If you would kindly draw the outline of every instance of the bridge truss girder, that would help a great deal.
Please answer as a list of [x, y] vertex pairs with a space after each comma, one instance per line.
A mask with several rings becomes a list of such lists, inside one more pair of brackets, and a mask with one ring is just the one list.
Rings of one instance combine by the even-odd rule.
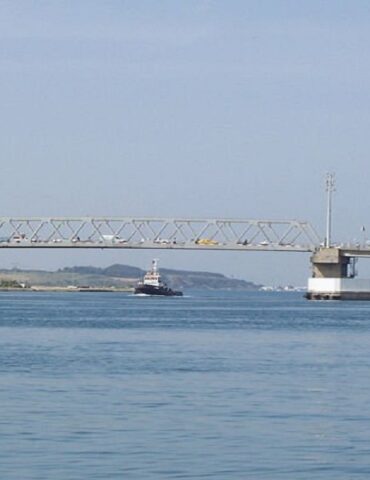
[[312, 226], [307, 222], [292, 220], [285, 221], [222, 219], [204, 219], [125, 217], [116, 218], [102, 217], [82, 217], [78, 218], [60, 217], [36, 217], [28, 218], [0, 217], [0, 248], [160, 248], [164, 249], [221, 250], [290, 251], [307, 252], [314, 251], [322, 241]]

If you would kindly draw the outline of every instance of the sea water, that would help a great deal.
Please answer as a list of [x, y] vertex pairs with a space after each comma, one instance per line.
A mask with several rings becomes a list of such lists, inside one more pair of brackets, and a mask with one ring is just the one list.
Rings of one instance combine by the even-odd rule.
[[182, 298], [137, 297], [118, 293], [2, 293], [0, 297], [0, 480], [173, 479], [368, 479], [370, 475], [370, 302], [307, 302], [297, 293], [192, 293]]

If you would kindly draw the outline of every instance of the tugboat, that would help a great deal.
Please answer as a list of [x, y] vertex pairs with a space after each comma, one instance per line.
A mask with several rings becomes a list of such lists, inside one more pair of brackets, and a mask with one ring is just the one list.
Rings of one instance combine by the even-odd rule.
[[147, 295], [168, 296], [181, 296], [184, 294], [180, 291], [175, 291], [170, 288], [164, 283], [162, 282], [157, 266], [157, 260], [152, 260], [152, 268], [145, 275], [142, 282], [139, 282], [135, 289], [135, 294]]

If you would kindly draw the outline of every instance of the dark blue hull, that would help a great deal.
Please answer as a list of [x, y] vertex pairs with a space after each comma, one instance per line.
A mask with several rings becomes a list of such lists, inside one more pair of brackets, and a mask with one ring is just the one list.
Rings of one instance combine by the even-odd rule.
[[135, 294], [155, 295], [160, 296], [181, 296], [184, 294], [180, 291], [175, 291], [166, 286], [162, 286], [156, 287], [158, 286], [144, 285], [140, 285], [135, 288]]

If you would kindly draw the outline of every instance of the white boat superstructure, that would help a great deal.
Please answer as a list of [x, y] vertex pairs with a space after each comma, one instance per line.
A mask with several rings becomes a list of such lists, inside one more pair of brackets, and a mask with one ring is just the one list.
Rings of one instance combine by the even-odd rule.
[[145, 275], [142, 284], [147, 285], [159, 287], [161, 284], [161, 278], [159, 272], [158, 273], [157, 259], [153, 259], [152, 261], [152, 265], [151, 270], [148, 271]]

